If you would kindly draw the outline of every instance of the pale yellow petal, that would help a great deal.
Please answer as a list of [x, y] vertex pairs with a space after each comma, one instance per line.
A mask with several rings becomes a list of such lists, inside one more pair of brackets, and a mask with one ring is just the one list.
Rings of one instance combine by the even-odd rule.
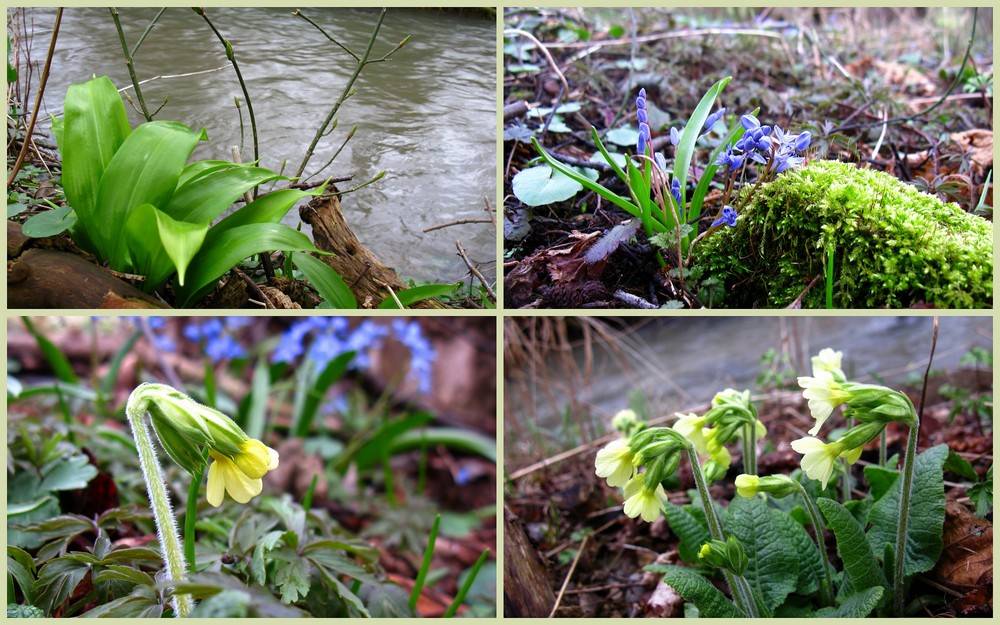
[[225, 487], [225, 482], [218, 461], [213, 460], [209, 466], [208, 473], [208, 481], [206, 495], [208, 502], [214, 507], [219, 507], [224, 499]]

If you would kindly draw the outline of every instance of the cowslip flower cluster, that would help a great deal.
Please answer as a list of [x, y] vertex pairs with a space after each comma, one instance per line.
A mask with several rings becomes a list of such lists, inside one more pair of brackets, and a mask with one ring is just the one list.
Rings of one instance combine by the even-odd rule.
[[[850, 465], [857, 461], [864, 446], [879, 436], [889, 422], [896, 421], [912, 427], [916, 424], [916, 411], [906, 394], [882, 386], [848, 382], [841, 368], [842, 354], [826, 348], [812, 360], [813, 376], [798, 377], [798, 382], [808, 403], [810, 413], [817, 423], [808, 432], [810, 436], [791, 442], [792, 449], [804, 455], [800, 465], [810, 478], [820, 481], [825, 488], [832, 474], [835, 461], [843, 457]], [[834, 409], [842, 405], [846, 406], [851, 416], [860, 424], [848, 430], [837, 442], [825, 443], [816, 437]]]
[[596, 475], [606, 479], [609, 486], [623, 488], [624, 500], [623, 509], [626, 515], [632, 518], [640, 517], [649, 523], [659, 518], [666, 495], [661, 482], [677, 470], [682, 452], [690, 444], [676, 431], [663, 427], [641, 429], [628, 438], [617, 438], [598, 451], [595, 461]]

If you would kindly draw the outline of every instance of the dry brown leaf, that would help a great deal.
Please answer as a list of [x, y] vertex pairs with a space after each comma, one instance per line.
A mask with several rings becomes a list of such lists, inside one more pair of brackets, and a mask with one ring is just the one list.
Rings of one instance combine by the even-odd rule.
[[967, 591], [973, 588], [992, 584], [993, 551], [992, 540], [992, 526], [990, 522], [975, 516], [963, 506], [953, 501], [948, 501], [946, 507], [946, 516], [943, 533], [943, 551], [933, 572], [943, 583]]

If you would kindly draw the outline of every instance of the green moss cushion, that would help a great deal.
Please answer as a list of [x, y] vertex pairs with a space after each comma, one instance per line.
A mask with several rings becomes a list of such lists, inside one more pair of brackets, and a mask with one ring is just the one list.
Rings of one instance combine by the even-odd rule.
[[834, 161], [818, 161], [761, 186], [739, 217], [735, 227], [721, 229], [694, 249], [697, 264], [709, 276], [724, 282], [726, 307], [786, 307], [798, 297], [818, 274], [823, 276], [803, 298], [802, 307], [820, 308], [825, 306], [825, 272], [827, 249], [834, 249], [833, 304], [839, 308], [899, 308], [925, 304], [943, 308], [992, 308], [993, 223], [925, 194], [889, 175]]

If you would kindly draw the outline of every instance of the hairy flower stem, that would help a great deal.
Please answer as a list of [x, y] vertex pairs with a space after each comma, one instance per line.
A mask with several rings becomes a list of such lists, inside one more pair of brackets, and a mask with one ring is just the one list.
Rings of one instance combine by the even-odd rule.
[[800, 482], [793, 480], [803, 500], [805, 508], [812, 524], [814, 529], [816, 542], [822, 558], [824, 570], [825, 580], [821, 585], [821, 600], [826, 607], [832, 605], [832, 594], [833, 584], [831, 567], [823, 538], [823, 526], [822, 518], [816, 506]]
[[[710, 535], [712, 539], [725, 542], [725, 538], [722, 531], [722, 523], [714, 506], [704, 474], [700, 466], [696, 450], [689, 441], [685, 446], [699, 493], [701, 498]], [[740, 611], [748, 617], [756, 619], [759, 615], [749, 585], [742, 575], [736, 575], [726, 569], [722, 569], [725, 578], [732, 591], [733, 597]]]
[[[153, 512], [163, 558], [168, 578], [174, 582], [185, 582], [185, 563], [174, 515], [170, 503], [166, 485], [156, 455], [152, 440], [144, 420], [147, 404], [133, 392], [126, 406], [126, 415], [130, 425], [139, 455], [140, 464]], [[176, 617], [188, 617], [193, 609], [193, 600], [189, 594], [174, 594], [171, 600]]]
[[[910, 498], [911, 495], [919, 426], [919, 421], [915, 426], [911, 427], [908, 436], [906, 454], [904, 461], [901, 487], [900, 512], [895, 550], [894, 595], [896, 616], [902, 617], [905, 605], [904, 588], [904, 572]], [[917, 419], [915, 412], [913, 419]]]

